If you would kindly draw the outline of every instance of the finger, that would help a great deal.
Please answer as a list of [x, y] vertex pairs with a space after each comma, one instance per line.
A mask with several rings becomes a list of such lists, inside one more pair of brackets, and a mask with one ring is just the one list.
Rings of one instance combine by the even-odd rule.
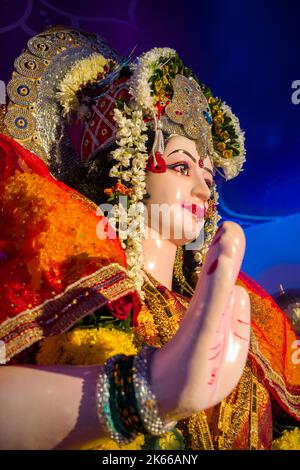
[[237, 224], [231, 222], [227, 222], [222, 225], [213, 242], [208, 254], [194, 295], [187, 313], [184, 318], [184, 322], [192, 322], [191, 318], [198, 323], [198, 328], [205, 328], [212, 332], [216, 332], [220, 321], [220, 317], [228, 302], [237, 277], [239, 272], [245, 248], [245, 239], [243, 231]]
[[222, 359], [220, 365], [220, 373], [218, 376], [214, 394], [211, 400], [214, 404], [226, 397], [238, 383], [240, 379], [245, 366], [248, 354], [250, 341], [250, 302], [248, 293], [242, 286], [235, 286], [233, 294], [230, 301], [231, 317], [228, 323], [228, 335], [226, 341]]

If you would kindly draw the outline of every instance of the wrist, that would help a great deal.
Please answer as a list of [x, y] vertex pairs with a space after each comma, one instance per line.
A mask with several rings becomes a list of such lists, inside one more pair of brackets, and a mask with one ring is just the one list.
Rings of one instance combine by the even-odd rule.
[[99, 375], [96, 388], [97, 412], [99, 420], [109, 436], [120, 444], [125, 444], [130, 442], [139, 434], [149, 434], [155, 436], [159, 436], [173, 429], [177, 422], [173, 420], [166, 419], [160, 415], [160, 410], [157, 403], [156, 397], [151, 387], [150, 376], [152, 358], [155, 354], [156, 349], [146, 346], [135, 356], [116, 355], [109, 359], [104, 365]]

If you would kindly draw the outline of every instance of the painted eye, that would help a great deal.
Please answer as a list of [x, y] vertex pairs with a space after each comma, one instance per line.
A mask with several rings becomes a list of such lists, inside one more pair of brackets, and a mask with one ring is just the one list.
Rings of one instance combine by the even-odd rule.
[[183, 174], [181, 175], [189, 176], [189, 169], [190, 169], [187, 163], [174, 163], [176, 164], [167, 165], [167, 169], [168, 168], [172, 169], [178, 173]]
[[178, 168], [180, 173], [185, 175], [188, 176], [189, 174], [189, 168], [188, 166], [184, 164], [181, 164], [176, 167]]

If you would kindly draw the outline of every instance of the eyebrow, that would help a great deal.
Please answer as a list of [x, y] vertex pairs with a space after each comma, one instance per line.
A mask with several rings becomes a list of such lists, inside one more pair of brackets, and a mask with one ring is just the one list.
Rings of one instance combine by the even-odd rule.
[[[166, 156], [168, 157], [173, 154], [176, 153], [183, 153], [190, 157], [194, 162], [194, 163], [198, 163], [197, 162], [194, 156], [187, 151], [188, 150], [182, 149], [178, 149], [173, 151], [169, 154]], [[210, 173], [213, 177], [214, 176], [214, 172], [209, 168], [207, 167], [203, 167], [203, 169]]]

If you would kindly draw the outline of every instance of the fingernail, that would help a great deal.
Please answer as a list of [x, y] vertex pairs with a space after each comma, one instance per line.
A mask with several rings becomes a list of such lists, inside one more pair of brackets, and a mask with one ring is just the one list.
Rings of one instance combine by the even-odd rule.
[[220, 239], [222, 235], [221, 235], [217, 237], [214, 241], [211, 246], [214, 246]]
[[218, 264], [218, 259], [216, 259], [211, 265], [207, 272], [207, 275], [211, 275], [216, 269]]
[[221, 223], [217, 230], [215, 235], [217, 235], [221, 228], [222, 228], [223, 224], [224, 223]]

